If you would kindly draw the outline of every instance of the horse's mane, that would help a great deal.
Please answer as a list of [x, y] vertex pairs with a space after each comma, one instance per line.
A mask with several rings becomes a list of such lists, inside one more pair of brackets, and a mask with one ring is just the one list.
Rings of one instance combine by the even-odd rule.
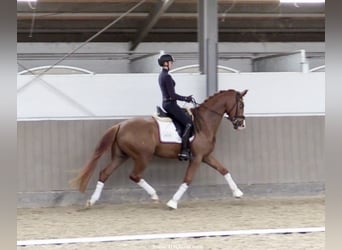
[[200, 106], [205, 104], [209, 102], [208, 101], [217, 96], [223, 93], [229, 91], [227, 90], [219, 90], [221, 91], [217, 92], [214, 94], [208, 97], [206, 97], [208, 98], [204, 100], [200, 105]]
[[192, 112], [194, 116], [194, 124], [195, 132], [198, 133], [201, 129], [202, 119], [199, 114], [199, 107], [200, 109], [201, 105], [205, 105], [207, 103], [212, 99], [215, 97], [224, 93], [233, 91], [235, 90], [230, 89], [228, 90], [221, 90], [206, 98], [202, 103], [198, 105], [198, 107], [192, 109]]

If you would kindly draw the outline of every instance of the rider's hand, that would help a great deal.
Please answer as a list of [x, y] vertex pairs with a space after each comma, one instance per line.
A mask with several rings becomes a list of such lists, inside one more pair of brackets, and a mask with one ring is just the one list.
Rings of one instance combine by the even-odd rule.
[[193, 98], [191, 94], [190, 96], [185, 97], [185, 101], [188, 102], [192, 102]]

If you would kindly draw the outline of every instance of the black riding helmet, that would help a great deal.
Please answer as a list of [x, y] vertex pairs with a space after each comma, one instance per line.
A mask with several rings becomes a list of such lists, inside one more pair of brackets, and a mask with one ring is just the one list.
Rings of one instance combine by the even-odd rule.
[[158, 63], [161, 67], [165, 64], [163, 63], [166, 62], [170, 61], [174, 62], [174, 60], [172, 56], [168, 54], [165, 54], [161, 55], [158, 59]]

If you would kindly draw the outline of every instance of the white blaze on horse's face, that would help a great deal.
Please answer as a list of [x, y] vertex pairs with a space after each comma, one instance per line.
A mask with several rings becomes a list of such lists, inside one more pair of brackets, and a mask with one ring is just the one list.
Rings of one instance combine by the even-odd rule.
[[246, 128], [246, 123], [244, 119], [242, 123], [237, 129], [240, 130], [242, 130]]

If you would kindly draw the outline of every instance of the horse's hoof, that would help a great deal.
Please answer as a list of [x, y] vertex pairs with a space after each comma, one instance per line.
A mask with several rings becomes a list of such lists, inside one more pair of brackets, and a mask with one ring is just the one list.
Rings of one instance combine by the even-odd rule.
[[241, 198], [243, 196], [243, 192], [241, 190], [237, 189], [238, 190], [233, 191], [233, 194], [234, 198]]
[[153, 203], [157, 204], [161, 203], [160, 202], [158, 195], [156, 193], [152, 195], [151, 194], [151, 198], [153, 202]]
[[178, 206], [176, 205], [178, 205], [176, 201], [172, 199], [167, 202], [167, 206], [172, 209], [177, 209]]
[[90, 200], [87, 200], [85, 207], [86, 208], [88, 209], [91, 208], [92, 204]]
[[159, 201], [159, 198], [157, 194], [155, 193], [156, 194], [152, 194], [151, 197], [152, 200], [156, 200]]

